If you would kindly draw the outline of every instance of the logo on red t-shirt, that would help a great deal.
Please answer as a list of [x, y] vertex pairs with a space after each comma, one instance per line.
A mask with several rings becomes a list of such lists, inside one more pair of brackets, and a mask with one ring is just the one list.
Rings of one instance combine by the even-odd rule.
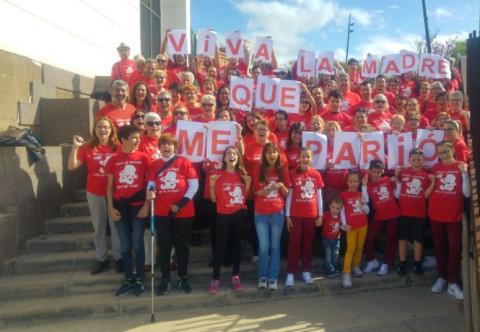
[[125, 183], [131, 185], [138, 177], [135, 166], [127, 164], [121, 172], [120, 170], [119, 177], [119, 183]]
[[[244, 197], [242, 192], [242, 188], [238, 186], [235, 186], [233, 190], [229, 192], [230, 197], [231, 196], [230, 200], [230, 204], [232, 205], [239, 204], [243, 204], [244, 200]], [[229, 188], [230, 187], [225, 187], [225, 189]]]
[[179, 182], [177, 178], [177, 173], [176, 175], [175, 171], [168, 171], [165, 175], [160, 178], [160, 180], [162, 183], [159, 187], [163, 190], [175, 189], [176, 188], [176, 184]]
[[456, 182], [455, 175], [451, 174], [446, 174], [446, 176], [444, 178], [440, 176], [443, 174], [439, 174], [438, 178], [439, 177], [442, 184], [440, 186], [440, 190], [445, 191], [453, 191], [456, 185]]

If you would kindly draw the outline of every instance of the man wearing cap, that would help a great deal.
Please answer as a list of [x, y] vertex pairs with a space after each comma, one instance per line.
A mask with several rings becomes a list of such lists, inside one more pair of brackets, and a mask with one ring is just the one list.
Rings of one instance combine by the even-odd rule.
[[283, 80], [283, 79], [287, 79], [288, 71], [285, 67], [281, 66], [273, 70], [276, 78], [279, 78]]
[[121, 60], [117, 62], [112, 66], [111, 76], [111, 80], [112, 84], [115, 80], [120, 80], [127, 81], [136, 68], [135, 64], [133, 60], [129, 59], [130, 53], [130, 47], [126, 45], [123, 41], [117, 48], [117, 50]]

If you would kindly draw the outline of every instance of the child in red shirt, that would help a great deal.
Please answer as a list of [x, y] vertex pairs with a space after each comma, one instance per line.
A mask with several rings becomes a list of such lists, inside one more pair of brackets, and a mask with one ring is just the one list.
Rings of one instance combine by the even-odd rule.
[[359, 267], [361, 261], [363, 249], [368, 227], [367, 214], [369, 213], [368, 202], [368, 196], [366, 192], [366, 184], [368, 180], [368, 174], [362, 180], [362, 192], [358, 191], [360, 183], [360, 176], [358, 172], [354, 170], [350, 170], [346, 177], [347, 190], [340, 193], [340, 196], [343, 200], [344, 204], [341, 211], [341, 216], [342, 224], [346, 232], [347, 245], [347, 249], [345, 254], [342, 281], [345, 288], [352, 288], [351, 273], [353, 270], [356, 277], [364, 277]]
[[340, 212], [343, 205], [342, 197], [336, 196], [329, 202], [329, 210], [325, 212], [322, 218], [322, 240], [328, 277], [331, 278], [342, 274], [337, 269], [337, 260], [339, 252], [341, 231], [340, 228], [341, 223]]
[[315, 227], [321, 226], [323, 213], [321, 189], [324, 186], [322, 178], [319, 172], [312, 168], [313, 154], [312, 150], [308, 147], [302, 147], [300, 151], [300, 161], [298, 167], [290, 171], [290, 178], [292, 187], [287, 197], [285, 210], [287, 228], [290, 233], [289, 237], [287, 263], [287, 278], [284, 286], [293, 286], [294, 282], [294, 275], [298, 270], [298, 265], [300, 249], [303, 242], [302, 255], [302, 274], [304, 281], [308, 284], [312, 284], [314, 281], [309, 272], [313, 241], [315, 233]]
[[[122, 146], [122, 151], [109, 159], [105, 170], [108, 175], [107, 194], [108, 209], [111, 217], [114, 221], [121, 243], [121, 252], [126, 280], [117, 292], [115, 296], [123, 296], [133, 291], [137, 297], [144, 293], [143, 279], [145, 274], [144, 267], [145, 257], [144, 240], [145, 224], [149, 211], [149, 202], [145, 200], [145, 179], [151, 160], [145, 153], [137, 151], [140, 141], [140, 134], [138, 128], [133, 125], [122, 126], [118, 131], [118, 136]], [[135, 252], [136, 272], [135, 278], [133, 272], [132, 246]]]
[[[378, 275], [384, 276], [388, 275], [388, 271], [389, 265], [393, 264], [394, 257], [397, 238], [398, 222], [401, 213], [393, 193], [395, 186], [392, 180], [388, 177], [382, 177], [385, 165], [381, 160], [377, 159], [370, 160], [369, 170], [371, 181], [366, 188], [373, 205], [374, 211], [374, 216], [369, 225], [365, 245], [365, 249], [367, 264], [363, 271], [365, 274], [373, 271], [380, 267]], [[385, 251], [383, 264], [381, 266], [375, 257], [374, 246], [375, 239], [385, 223], [387, 230], [387, 242]]]
[[399, 242], [398, 246], [399, 254], [399, 261], [398, 275], [407, 275], [407, 266], [406, 262], [407, 256], [407, 242], [411, 235], [413, 235], [414, 245], [414, 270], [415, 274], [419, 275], [423, 274], [422, 265], [424, 230], [426, 222], [427, 212], [427, 206], [426, 201], [430, 196], [434, 188], [435, 183], [430, 181], [428, 172], [423, 169], [424, 153], [422, 149], [414, 148], [409, 153], [409, 162], [412, 168], [402, 169], [396, 169], [395, 174], [391, 179], [397, 183], [394, 193], [398, 201], [402, 216], [399, 222], [398, 234]]
[[219, 275], [223, 257], [227, 246], [227, 242], [230, 238], [232, 250], [232, 284], [235, 291], [239, 291], [243, 290], [243, 286], [238, 277], [241, 258], [241, 238], [243, 225], [246, 215], [246, 193], [250, 191], [251, 181], [251, 177], [247, 175], [240, 152], [233, 145], [226, 148], [223, 156], [222, 169], [218, 174], [211, 174], [209, 182], [211, 200], [217, 203], [216, 235], [217, 239], [217, 246], [213, 260], [213, 279], [210, 284], [208, 292], [214, 294], [218, 292], [219, 284]]

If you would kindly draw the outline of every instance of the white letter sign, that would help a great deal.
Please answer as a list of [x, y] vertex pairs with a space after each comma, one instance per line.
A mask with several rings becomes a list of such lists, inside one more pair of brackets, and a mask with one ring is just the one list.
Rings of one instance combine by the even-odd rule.
[[416, 147], [424, 151], [424, 165], [428, 166], [432, 166], [437, 163], [438, 159], [438, 155], [436, 149], [436, 144], [442, 140], [444, 136], [444, 130], [437, 130], [431, 131], [424, 129], [418, 129], [417, 132]]
[[180, 120], [179, 119], [177, 126], [176, 138], [178, 143], [177, 152], [178, 155], [188, 158], [192, 162], [199, 162], [203, 161], [205, 153], [206, 139], [206, 135], [207, 131], [204, 123]]
[[237, 108], [241, 109], [245, 111], [251, 111], [253, 99], [253, 88], [254, 80], [251, 78], [243, 78], [232, 76], [231, 78], [230, 91], [231, 99], [230, 97], [229, 108]]
[[254, 62], [259, 61], [261, 61], [265, 63], [269, 63], [272, 61], [272, 57], [273, 39], [269, 37], [258, 37], [257, 35], [256, 40], [256, 44], [255, 44], [253, 60]]
[[172, 30], [167, 34], [168, 42], [168, 52], [170, 55], [177, 54], [190, 54], [190, 37], [189, 33], [187, 34], [186, 30]]
[[297, 75], [301, 77], [305, 76], [312, 77], [314, 76], [315, 72], [315, 52], [300, 50], [298, 51], [297, 60]]
[[225, 121], [211, 121], [208, 126], [207, 139], [207, 146], [206, 157], [211, 161], [221, 161], [224, 152], [228, 146], [235, 146], [235, 139], [237, 134], [237, 130], [235, 122]]
[[325, 135], [311, 132], [302, 132], [302, 147], [310, 147], [313, 153], [313, 157], [312, 168], [319, 170], [326, 170], [327, 146], [327, 138]]
[[387, 136], [388, 142], [388, 169], [394, 169], [397, 167], [409, 167], [408, 163], [409, 155], [410, 150], [413, 148], [412, 139], [412, 132], [406, 132], [408, 133], [392, 134]]
[[364, 77], [373, 78], [374, 78], [379, 75], [378, 74], [378, 57], [379, 56], [375, 55], [368, 54], [366, 58], [365, 58], [363, 62], [361, 75]]
[[316, 54], [316, 75], [321, 74], [326, 74], [333, 75], [334, 73], [333, 69], [334, 67], [334, 52], [332, 51], [318, 51]]
[[198, 34], [196, 53], [199, 54], [207, 55], [211, 57], [215, 57], [215, 49], [217, 34], [213, 31], [208, 30], [204, 29], [199, 29]]
[[244, 54], [244, 49], [242, 37], [240, 31], [236, 31], [232, 33], [226, 33], [225, 36], [225, 44], [226, 56], [228, 59], [235, 58], [243, 58]]
[[347, 169], [356, 168], [359, 163], [360, 157], [360, 152], [361, 140], [358, 133], [348, 132], [335, 132], [334, 144], [333, 161], [335, 165], [335, 168], [342, 169]]

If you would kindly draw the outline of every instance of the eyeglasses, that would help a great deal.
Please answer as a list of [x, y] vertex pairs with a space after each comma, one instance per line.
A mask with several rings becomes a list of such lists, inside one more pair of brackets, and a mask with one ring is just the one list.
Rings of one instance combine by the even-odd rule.
[[444, 131], [448, 132], [452, 132], [458, 129], [454, 128], [448, 127], [450, 128], [444, 128]]
[[140, 115], [142, 114], [135, 114], [133, 118], [133, 119], [137, 120], [140, 119], [144, 119], [145, 115], [144, 114]]
[[462, 100], [460, 99], [451, 99], [448, 101], [453, 102], [462, 102]]
[[307, 100], [300, 100], [300, 103], [305, 104], [309, 104], [309, 101]]
[[162, 59], [157, 59], [157, 63], [166, 63], [166, 60]]
[[173, 115], [178, 116], [178, 115], [185, 116], [187, 113], [183, 111], [175, 111], [173, 114]]
[[201, 106], [204, 107], [212, 107], [215, 105], [212, 103], [201, 103]]
[[267, 67], [271, 65], [267, 63], [266, 63], [262, 63], [261, 66], [263, 67]]
[[122, 52], [127, 52], [130, 50], [128, 49], [120, 49], [117, 51]]
[[420, 122], [419, 121], [421, 120], [417, 118], [409, 118], [408, 121]]
[[145, 124], [147, 124], [147, 126], [153, 127], [154, 125], [157, 126], [161, 126], [161, 121], [149, 121]]
[[162, 102], [168, 102], [172, 99], [166, 98], [158, 98], [157, 101], [161, 103]]
[[449, 150], [446, 150], [442, 151], [438, 151], [438, 154], [441, 155], [446, 155], [450, 152], [452, 151]]
[[375, 100], [375, 103], [380, 103], [384, 104], [387, 102], [384, 100]]

